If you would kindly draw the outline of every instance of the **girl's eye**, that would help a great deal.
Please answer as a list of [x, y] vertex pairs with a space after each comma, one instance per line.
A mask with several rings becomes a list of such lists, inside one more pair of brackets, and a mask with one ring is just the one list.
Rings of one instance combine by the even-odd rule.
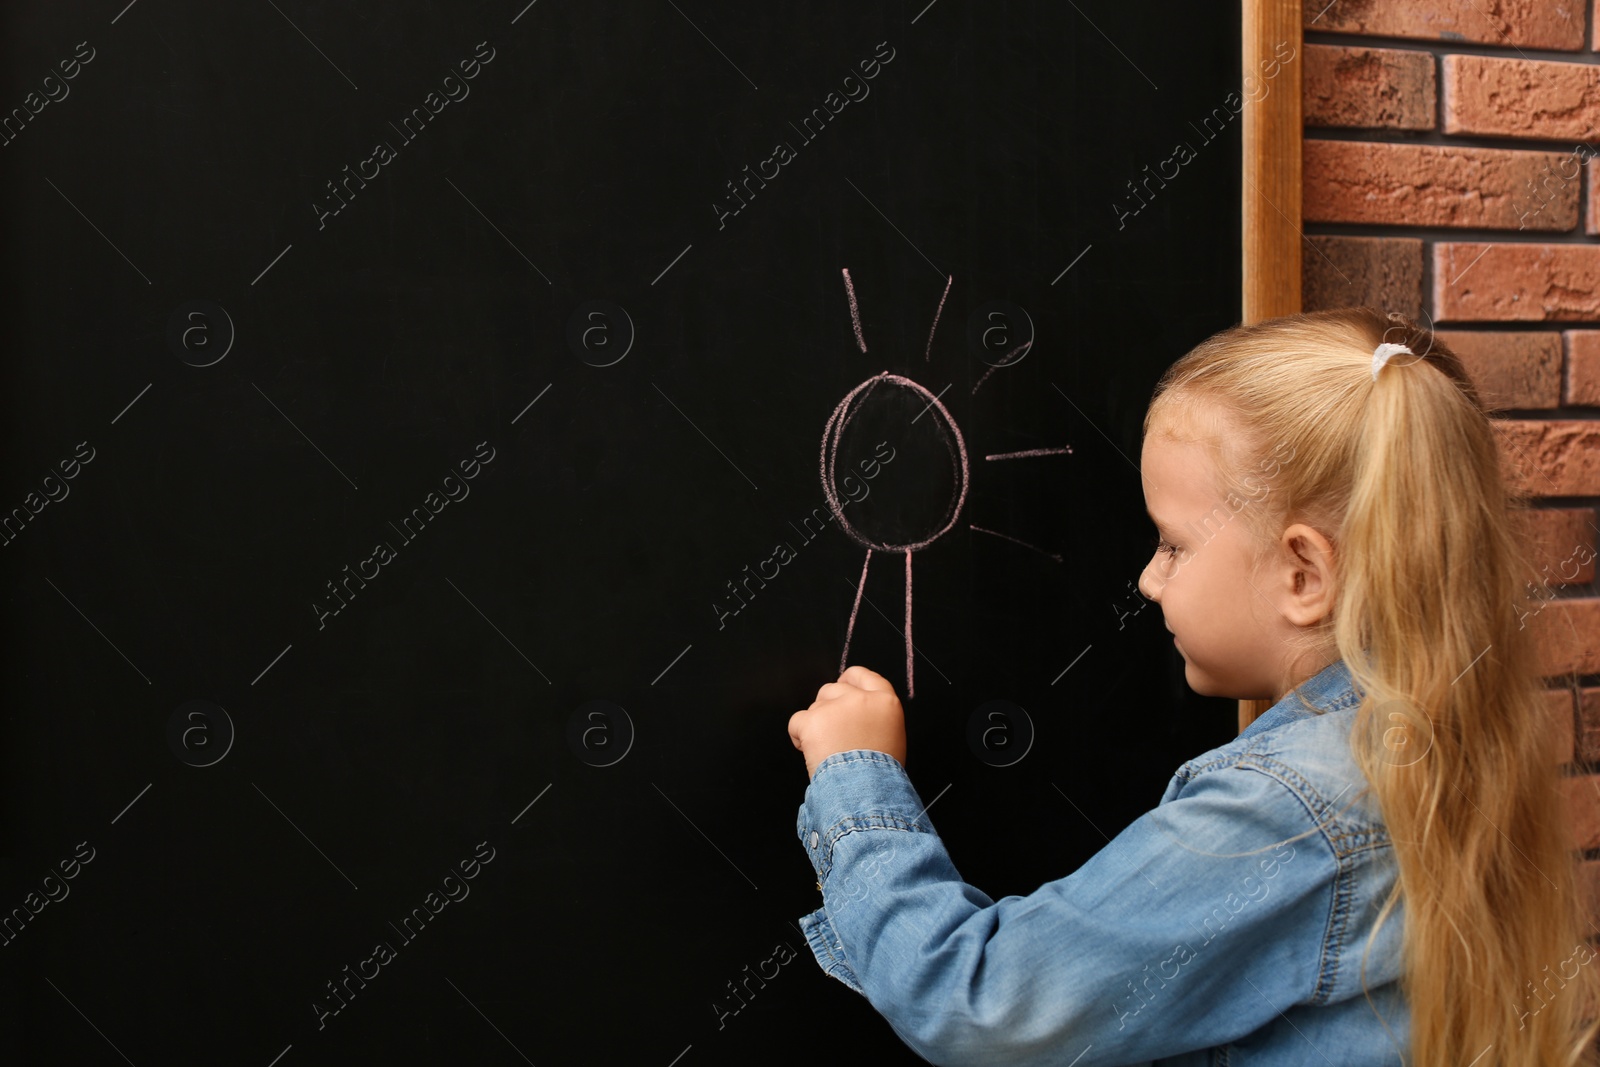
[[1170, 555], [1174, 555], [1177, 551], [1177, 547], [1158, 537], [1155, 543], [1156, 550], [1159, 552], [1164, 552]]

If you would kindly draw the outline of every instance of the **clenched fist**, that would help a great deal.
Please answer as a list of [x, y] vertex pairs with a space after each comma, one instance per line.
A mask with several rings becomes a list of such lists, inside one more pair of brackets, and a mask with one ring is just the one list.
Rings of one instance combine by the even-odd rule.
[[859, 749], [880, 751], [892, 756], [904, 766], [906, 759], [906, 739], [903, 709], [892, 685], [880, 675], [864, 667], [852, 665], [841, 674], [838, 681], [822, 685], [809, 708], [794, 713], [789, 720], [788, 729], [792, 744], [804, 754], [808, 776], [814, 775], [817, 765], [827, 757], [838, 752]]

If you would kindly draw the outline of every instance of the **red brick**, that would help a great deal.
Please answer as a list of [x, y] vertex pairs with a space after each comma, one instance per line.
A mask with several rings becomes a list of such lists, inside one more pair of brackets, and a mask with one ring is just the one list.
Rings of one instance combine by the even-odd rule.
[[1585, 914], [1591, 927], [1600, 928], [1600, 859], [1595, 860], [1578, 860], [1576, 870], [1579, 901], [1586, 906]]
[[[1527, 179], [1518, 193], [1518, 230], [1558, 229], [1564, 232], [1573, 228], [1565, 224], [1569, 209], [1568, 205], [1580, 186], [1585, 166], [1595, 154], [1587, 145], [1579, 145], [1570, 150], [1555, 153], [1538, 172]], [[1541, 217], [1552, 212], [1559, 213], [1563, 225], [1540, 226]], [[1571, 216], [1575, 223], [1577, 211], [1572, 211]]]
[[1585, 231], [1590, 235], [1600, 235], [1600, 167], [1595, 166], [1591, 157], [1586, 168], [1588, 188], [1587, 193], [1587, 209], [1585, 223]]
[[1546, 0], [1337, 0], [1307, 0], [1303, 7], [1304, 27], [1308, 30], [1532, 47], [1575, 52], [1583, 47], [1584, 17], [1582, 7], [1575, 2], [1555, 3]]
[[1534, 587], [1532, 593], [1547, 601], [1551, 591], [1570, 585], [1588, 585], [1595, 576], [1596, 541], [1595, 510], [1589, 507], [1567, 508], [1532, 507], [1515, 513], [1518, 530], [1528, 549], [1531, 565], [1527, 579]]
[[1303, 209], [1305, 221], [1515, 230], [1570, 231], [1577, 225], [1579, 183], [1562, 179], [1557, 171], [1563, 153], [1467, 147], [1307, 139], [1303, 144]]
[[1434, 335], [1460, 357], [1486, 406], [1491, 410], [1507, 409], [1551, 408], [1561, 405], [1562, 338], [1554, 332], [1462, 331], [1440, 329]]
[[1600, 65], [1468, 55], [1446, 55], [1441, 59], [1444, 84], [1443, 130], [1448, 133], [1551, 139], [1591, 140], [1600, 134]]
[[1545, 691], [1546, 703], [1546, 720], [1550, 749], [1549, 761], [1558, 764], [1570, 762], [1574, 759], [1575, 738], [1574, 719], [1574, 700], [1570, 689], [1551, 689]]
[[1303, 112], [1305, 126], [1430, 130], [1435, 128], [1437, 91], [1434, 56], [1424, 51], [1308, 44], [1305, 49], [1303, 84]]
[[1600, 420], [1522, 419], [1500, 418], [1492, 423], [1505, 460], [1504, 472], [1510, 485], [1518, 491], [1538, 497], [1600, 495]]
[[1600, 597], [1560, 598], [1549, 601], [1527, 622], [1538, 642], [1541, 674], [1548, 678], [1564, 676], [1571, 673], [1584, 674], [1600, 673]]
[[1579, 689], [1577, 704], [1579, 731], [1577, 737], [1576, 759], [1589, 763], [1600, 762], [1600, 688], [1590, 687]]
[[1565, 332], [1566, 348], [1565, 403], [1574, 406], [1600, 406], [1600, 331], [1591, 330]]
[[1541, 321], [1600, 322], [1600, 245], [1457, 242], [1443, 242], [1433, 245], [1433, 301], [1436, 320], [1460, 322]]
[[1419, 239], [1328, 236], [1310, 236], [1304, 243], [1302, 257], [1302, 309], [1306, 311], [1353, 305], [1368, 305], [1386, 312], [1395, 310], [1414, 320], [1421, 320], [1422, 243]]
[[1577, 849], [1591, 849], [1600, 847], [1600, 775], [1577, 775], [1562, 779], [1568, 814], [1571, 847]]

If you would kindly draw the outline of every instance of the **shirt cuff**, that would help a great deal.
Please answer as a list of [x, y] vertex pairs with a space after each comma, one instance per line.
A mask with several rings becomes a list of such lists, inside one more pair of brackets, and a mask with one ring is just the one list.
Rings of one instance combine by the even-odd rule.
[[798, 812], [797, 833], [817, 874], [818, 888], [825, 889], [833, 863], [834, 848], [841, 838], [860, 830], [877, 829], [935, 833], [924, 806], [901, 763], [888, 754], [877, 750], [855, 749], [831, 754], [818, 764]]
[[824, 973], [837, 979], [862, 996], [866, 995], [845, 955], [842, 943], [838, 938], [823, 907], [799, 918], [799, 926], [814, 956]]
[[[828, 910], [850, 905], [853, 895], [840, 896], [829, 881], [836, 844], [847, 835], [861, 830], [880, 829], [907, 832], [934, 832], [921, 801], [901, 763], [882, 751], [857, 749], [832, 754], [819, 763], [813, 775], [797, 817], [797, 832], [817, 875], [817, 888], [824, 892], [824, 906], [800, 918], [798, 925], [822, 971], [865, 997]], [[854, 888], [846, 877], [846, 889]]]

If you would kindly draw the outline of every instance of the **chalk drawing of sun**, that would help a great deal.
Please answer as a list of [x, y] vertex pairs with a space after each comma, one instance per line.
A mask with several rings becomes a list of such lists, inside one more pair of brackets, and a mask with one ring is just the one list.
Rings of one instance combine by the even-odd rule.
[[[936, 541], [959, 522], [967, 499], [971, 470], [965, 438], [941, 397], [948, 387], [936, 394], [911, 378], [885, 370], [855, 385], [838, 404], [824, 427], [820, 453], [820, 476], [828, 504], [841, 530], [866, 550], [840, 658], [841, 673], [847, 664], [850, 644], [874, 553], [904, 556], [904, 637], [907, 698], [914, 697], [912, 554]], [[896, 461], [903, 450], [916, 476], [898, 479], [903, 492], [868, 509], [859, 508], [848, 518], [841, 498], [839, 456], [855, 453], [854, 442], [882, 440], [887, 435], [895, 440]], [[847, 267], [842, 272], [856, 342], [862, 354], [868, 353], [853, 282]], [[1068, 446], [985, 455], [987, 461], [1071, 453]], [[997, 367], [1015, 364], [1033, 343], [1031, 338], [1003, 355], [973, 388], [973, 394]], [[954, 278], [949, 275], [928, 335], [924, 361], [930, 360], [934, 335]], [[1061, 563], [1061, 557], [1008, 535], [969, 523], [967, 528], [1017, 543]], [[850, 463], [841, 468], [848, 475]]]

